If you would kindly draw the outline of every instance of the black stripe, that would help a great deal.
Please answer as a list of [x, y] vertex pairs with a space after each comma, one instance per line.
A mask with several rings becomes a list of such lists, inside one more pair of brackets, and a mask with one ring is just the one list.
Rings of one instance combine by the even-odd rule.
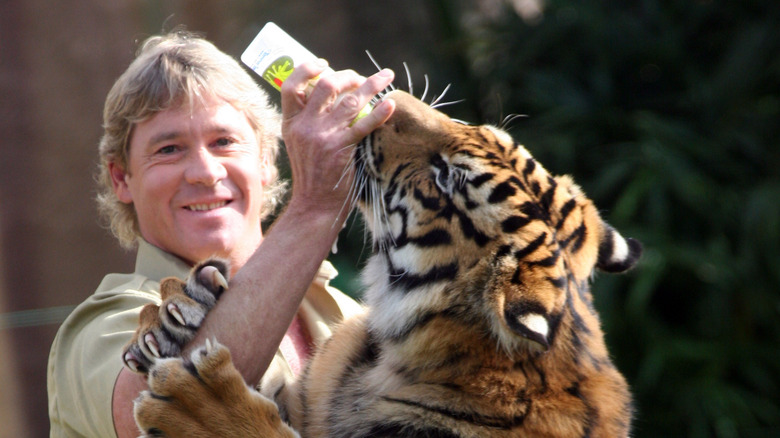
[[455, 210], [456, 214], [458, 215], [461, 228], [461, 230], [466, 237], [472, 239], [481, 247], [485, 246], [490, 240], [490, 238], [479, 230], [477, 230], [470, 218], [466, 215], [458, 210]]
[[529, 201], [522, 204], [519, 208], [519, 210], [531, 219], [541, 220], [545, 220], [549, 217], [547, 212], [540, 208], [540, 206], [532, 202]]
[[167, 436], [161, 429], [157, 428], [151, 428], [147, 429], [146, 434], [147, 436], [156, 437], [165, 437]]
[[148, 393], [151, 398], [157, 400], [168, 402], [169, 402], [173, 401], [171, 397], [165, 396], [149, 391]]
[[495, 175], [492, 173], [483, 173], [469, 180], [469, 182], [473, 187], [478, 188], [483, 184], [486, 182], [490, 181]]
[[443, 229], [434, 229], [421, 236], [408, 238], [409, 242], [421, 247], [432, 247], [452, 244], [452, 238], [449, 232]]
[[439, 406], [433, 406], [410, 400], [406, 400], [384, 396], [383, 399], [388, 402], [397, 403], [435, 413], [439, 414], [457, 421], [463, 421], [481, 427], [485, 427], [509, 430], [522, 425], [528, 410], [528, 402], [525, 403], [525, 411], [523, 414], [505, 418], [488, 416], [472, 412], [457, 411]]
[[582, 398], [582, 394], [580, 391], [579, 382], [574, 382], [571, 387], [565, 389], [565, 391], [574, 397], [580, 399]]
[[403, 164], [398, 165], [393, 173], [389, 179], [390, 182], [395, 182], [397, 178], [398, 178], [402, 171], [409, 167], [412, 163], [401, 163]]
[[384, 162], [384, 155], [380, 152], [376, 152], [376, 151], [372, 149], [373, 164], [373, 168], [378, 170]]
[[567, 291], [567, 306], [572, 316], [573, 322], [572, 332], [576, 333], [580, 332], [584, 334], [589, 335], [592, 333], [591, 329], [586, 325], [585, 321], [581, 315], [577, 311], [574, 306], [573, 297], [572, 291]]
[[536, 167], [536, 163], [534, 159], [530, 158], [526, 160], [526, 164], [523, 170], [523, 174], [526, 180], [527, 180], [529, 175], [533, 173]]
[[498, 163], [503, 162], [497, 155], [491, 152], [485, 152], [484, 154], [484, 158], [489, 161], [500, 162]]
[[505, 201], [508, 198], [516, 193], [516, 188], [509, 181], [505, 181], [495, 186], [488, 199], [488, 203], [494, 204]]
[[407, 234], [408, 216], [408, 212], [405, 207], [401, 206], [397, 206], [387, 210], [387, 217], [389, 218], [393, 215], [399, 215], [401, 218], [400, 222], [401, 224], [401, 229], [398, 235], [389, 237], [392, 239], [395, 241], [395, 246], [400, 247], [406, 245], [408, 242]]
[[511, 175], [507, 181], [514, 183], [518, 188], [524, 191], [527, 191], [525, 183], [521, 181], [517, 176]]
[[453, 280], [458, 273], [458, 263], [457, 261], [447, 265], [433, 267], [427, 272], [420, 274], [410, 274], [404, 271], [398, 270], [391, 265], [389, 275], [391, 276], [390, 283], [400, 288], [404, 291], [409, 291], [416, 288], [440, 281]]
[[519, 265], [518, 267], [516, 267], [515, 271], [510, 281], [513, 284], [522, 284], [521, 275], [521, 269]]
[[557, 262], [559, 258], [560, 254], [560, 250], [555, 250], [552, 255], [540, 260], [533, 261], [529, 261], [526, 263], [530, 266], [536, 266], [549, 267], [554, 266]]
[[576, 199], [572, 198], [564, 204], [564, 206], [560, 209], [559, 214], [560, 214], [560, 218], [555, 228], [559, 230], [563, 227], [565, 221], [573, 210], [576, 205]]
[[580, 224], [580, 225], [572, 234], [560, 242], [560, 246], [565, 249], [570, 245], [573, 240], [574, 243], [570, 249], [569, 249], [571, 253], [576, 254], [582, 247], [586, 233], [586, 227], [584, 222]]
[[192, 361], [188, 360], [183, 360], [182, 363], [183, 368], [187, 371], [193, 376], [202, 381], [201, 377], [195, 365]]
[[523, 227], [529, 223], [530, 219], [526, 217], [522, 216], [510, 216], [501, 223], [502, 230], [506, 233], [512, 233]]
[[387, 206], [393, 205], [393, 199], [400, 188], [400, 193], [399, 197], [403, 199], [406, 195], [405, 188], [399, 185], [397, 181], [391, 180], [387, 188], [383, 192], [382, 199]]
[[546, 233], [542, 233], [535, 239], [522, 249], [515, 251], [514, 255], [517, 260], [523, 260], [529, 255], [535, 251], [545, 242], [547, 235]]
[[546, 280], [547, 280], [555, 287], [561, 289], [565, 289], [567, 284], [567, 281], [565, 277], [547, 277]]
[[548, 338], [549, 345], [553, 346], [559, 330], [560, 324], [563, 318], [563, 311], [559, 311], [559, 312], [549, 315], [548, 320], [549, 329]]
[[541, 190], [541, 188], [538, 182], [537, 181], [533, 181], [531, 184], [531, 189], [534, 195], [537, 196], [538, 196]]
[[[527, 381], [526, 388], [531, 390], [534, 393], [544, 393], [548, 391], [546, 375], [543, 370], [542, 371], [533, 358], [526, 357], [514, 363], [513, 368], [522, 372]], [[529, 368], [534, 372], [529, 372], [528, 368]]]
[[587, 277], [578, 283], [571, 273], [570, 276], [572, 277], [572, 283], [575, 285], [578, 297], [584, 303], [585, 303], [590, 312], [595, 316], [598, 314], [593, 304], [592, 296], [590, 292], [589, 285]]
[[609, 262], [612, 257], [614, 246], [614, 235], [615, 231], [610, 227], [606, 227], [606, 234], [600, 243], [598, 251], [598, 262], [599, 266], [605, 266]]
[[437, 211], [440, 209], [440, 198], [437, 196], [428, 197], [423, 194], [419, 189], [415, 188], [413, 194], [414, 198], [418, 200], [421, 204], [423, 208], [430, 210]]
[[495, 257], [496, 260], [501, 258], [503, 257], [511, 252], [511, 245], [502, 245], [497, 251]]
[[460, 435], [455, 434], [449, 430], [436, 428], [432, 426], [426, 426], [406, 424], [398, 422], [394, 422], [388, 423], [383, 422], [376, 423], [364, 434], [354, 436], [350, 435], [350, 438], [394, 438], [398, 437], [417, 438], [460, 438]]
[[557, 184], [552, 177], [548, 177], [548, 181], [551, 185], [549, 189], [544, 192], [539, 201], [540, 207], [544, 213], [546, 219], [550, 217], [550, 211], [555, 195]]

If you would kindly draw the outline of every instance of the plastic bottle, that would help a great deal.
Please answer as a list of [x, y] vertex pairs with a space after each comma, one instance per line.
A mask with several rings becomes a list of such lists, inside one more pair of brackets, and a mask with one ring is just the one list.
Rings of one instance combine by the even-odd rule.
[[[305, 62], [316, 60], [315, 56], [273, 22], [268, 22], [241, 55], [241, 61], [275, 88], [280, 91], [282, 85], [296, 67]], [[369, 103], [361, 111], [355, 119], [355, 121], [365, 116], [373, 109]], [[319, 75], [321, 77], [335, 72], [329, 67]]]

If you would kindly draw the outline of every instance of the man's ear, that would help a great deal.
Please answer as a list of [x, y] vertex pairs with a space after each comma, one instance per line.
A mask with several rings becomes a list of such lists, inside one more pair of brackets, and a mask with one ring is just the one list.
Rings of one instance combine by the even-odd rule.
[[129, 189], [127, 179], [129, 176], [121, 166], [114, 162], [110, 162], [108, 165], [109, 172], [111, 179], [113, 190], [120, 202], [128, 204], [133, 203], [132, 194]]
[[278, 175], [278, 170], [272, 165], [274, 164], [268, 154], [264, 153], [262, 157], [261, 167], [261, 182], [264, 187], [266, 186], [276, 179]]

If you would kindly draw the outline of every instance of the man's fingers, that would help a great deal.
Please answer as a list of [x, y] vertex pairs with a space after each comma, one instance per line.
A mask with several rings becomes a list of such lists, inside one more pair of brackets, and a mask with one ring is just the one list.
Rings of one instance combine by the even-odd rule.
[[[394, 77], [392, 70], [385, 69], [367, 78], [362, 76], [351, 70], [344, 70], [327, 74], [322, 77], [317, 77], [324, 65], [312, 65], [308, 63], [298, 67], [283, 85], [283, 111], [286, 119], [302, 111], [306, 111], [313, 115], [326, 113], [334, 117], [333, 124], [340, 125], [342, 121], [349, 124], [373, 98], [391, 83]], [[304, 70], [300, 75], [296, 75], [299, 69]]]
[[[309, 141], [314, 141], [318, 151], [327, 151], [340, 150], [347, 145], [356, 143], [386, 121], [391, 115], [396, 106], [392, 101], [380, 102], [373, 111], [361, 113], [374, 97], [388, 87], [394, 79], [394, 72], [386, 68], [366, 79], [350, 69], [326, 74], [322, 78], [316, 75], [323, 71], [324, 64], [307, 63], [298, 67], [282, 86], [283, 101], [282, 107], [285, 124], [283, 128], [284, 139], [290, 149], [304, 147]], [[306, 91], [312, 81], [316, 81], [314, 88], [307, 96]], [[312, 136], [313, 132], [320, 133]]]
[[367, 80], [352, 70], [344, 70], [329, 74], [320, 78], [315, 78], [316, 83], [306, 102], [307, 109], [316, 113], [332, 113], [338, 111], [342, 111], [344, 98], [351, 96], [354, 100], [353, 92]]
[[319, 59], [315, 61], [303, 63], [296, 68], [290, 76], [286, 79], [282, 85], [281, 90], [282, 112], [285, 119], [292, 117], [299, 112], [306, 105], [308, 92], [310, 92], [311, 82], [328, 68], [327, 60]]
[[383, 69], [368, 78], [356, 91], [356, 93], [360, 98], [369, 100], [386, 88], [391, 84], [394, 78], [394, 72], [390, 69]]
[[354, 88], [346, 92], [336, 91], [340, 93], [328, 111], [334, 113], [335, 119], [342, 119], [350, 125], [353, 121], [378, 93], [380, 93], [392, 82], [394, 75], [391, 70], [385, 69], [368, 78], [359, 77], [358, 82], [353, 82]]
[[361, 140], [387, 121], [393, 113], [396, 103], [391, 99], [384, 99], [376, 105], [372, 111], [365, 116], [355, 121], [355, 122], [351, 128], [352, 132], [355, 137], [355, 143]]

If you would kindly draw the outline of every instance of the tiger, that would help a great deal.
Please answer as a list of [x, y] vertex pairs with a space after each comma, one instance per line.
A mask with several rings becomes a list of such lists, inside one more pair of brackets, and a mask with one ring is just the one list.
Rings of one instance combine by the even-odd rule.
[[[634, 409], [628, 384], [610, 358], [589, 286], [596, 270], [617, 274], [636, 266], [643, 249], [636, 239], [626, 238], [601, 218], [598, 209], [569, 176], [553, 176], [505, 131], [490, 125], [471, 125], [454, 119], [402, 90], [387, 93], [397, 106], [390, 119], [354, 147], [355, 198], [370, 234], [372, 252], [363, 270], [365, 312], [344, 321], [318, 349], [296, 382], [258, 391], [246, 385], [231, 364], [229, 350], [213, 341], [194, 351], [189, 359], [157, 359], [144, 345], [152, 328], [168, 324], [182, 344], [193, 336], [199, 322], [229, 283], [225, 263], [210, 259], [194, 267], [188, 281], [166, 280], [164, 299], [187, 309], [174, 318], [162, 318], [149, 311], [123, 356], [129, 366], [149, 372], [150, 390], [138, 399], [135, 413], [140, 429], [151, 436], [408, 437], [629, 437]], [[182, 416], [183, 406], [202, 406]], [[184, 321], [184, 314], [195, 314], [196, 322]]]

